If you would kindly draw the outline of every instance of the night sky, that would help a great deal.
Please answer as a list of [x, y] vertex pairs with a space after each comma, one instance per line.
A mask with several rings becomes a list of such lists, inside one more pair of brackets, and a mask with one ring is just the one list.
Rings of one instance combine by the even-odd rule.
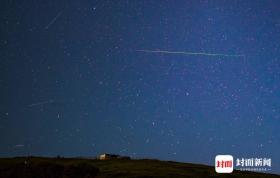
[[236, 157], [267, 157], [272, 159], [272, 171], [280, 173], [280, 39], [280, 2], [276, 0], [226, 1], [182, 1], [141, 1], [137, 0], [125, 1], [81, 1], [3, 0], [0, 7], [0, 157], [32, 155], [45, 156], [94, 156], [104, 152], [126, 155], [138, 158], [153, 158], [213, 165], [216, 154], [230, 154]]

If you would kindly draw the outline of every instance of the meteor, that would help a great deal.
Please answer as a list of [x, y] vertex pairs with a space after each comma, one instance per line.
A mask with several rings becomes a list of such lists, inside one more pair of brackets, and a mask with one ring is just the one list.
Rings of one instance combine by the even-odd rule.
[[18, 144], [13, 147], [21, 148], [19, 147], [24, 147], [26, 145], [20, 144]]
[[63, 11], [60, 11], [49, 23], [45, 26], [45, 30], [49, 29], [49, 28], [61, 15]]
[[30, 107], [42, 105], [54, 103], [54, 100], [49, 100], [45, 101], [36, 103], [31, 103], [33, 104], [27, 105]]
[[150, 50], [142, 49], [140, 50], [136, 50], [134, 51], [149, 53], [153, 53], [170, 54], [177, 54], [186, 55], [203, 56], [208, 56], [225, 57], [245, 57], [245, 55], [239, 54], [230, 54], [214, 53], [197, 52], [180, 51], [174, 51], [158, 50]]

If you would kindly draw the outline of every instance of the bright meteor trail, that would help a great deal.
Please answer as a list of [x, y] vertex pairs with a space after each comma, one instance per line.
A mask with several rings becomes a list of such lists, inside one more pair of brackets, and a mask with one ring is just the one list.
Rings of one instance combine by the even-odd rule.
[[155, 50], [135, 50], [139, 52], [151, 53], [155, 53], [170, 54], [177, 54], [188, 55], [192, 55], [209, 56], [226, 57], [245, 57], [245, 55], [235, 54], [229, 54], [213, 53], [198, 52], [194, 52], [178, 51], [171, 51]]

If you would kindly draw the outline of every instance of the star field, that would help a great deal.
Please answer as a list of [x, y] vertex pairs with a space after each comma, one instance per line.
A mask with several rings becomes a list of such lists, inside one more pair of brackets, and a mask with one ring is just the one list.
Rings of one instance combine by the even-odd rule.
[[[86, 1], [25, 1], [19, 2], [6, 0], [1, 3], [0, 12], [0, 141], [0, 157], [27, 155], [54, 156], [95, 156], [100, 153], [107, 152], [131, 156], [137, 158], [153, 158], [214, 165], [214, 157], [218, 154], [230, 154], [238, 157], [270, 157], [273, 162], [272, 172], [280, 173], [280, 155], [278, 150], [280, 146], [280, 64], [279, 60], [280, 40], [279, 2], [275, 1], [179, 1]], [[224, 56], [188, 55], [143, 52], [142, 49], [156, 51], [179, 51], [192, 53], [225, 54]], [[232, 54], [243, 55], [237, 57], [229, 56]]]

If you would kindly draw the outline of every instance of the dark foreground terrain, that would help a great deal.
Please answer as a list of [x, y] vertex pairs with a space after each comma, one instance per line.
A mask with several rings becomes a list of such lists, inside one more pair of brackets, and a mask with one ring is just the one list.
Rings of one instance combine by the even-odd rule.
[[118, 159], [112, 160], [104, 160], [69, 158], [50, 158], [28, 157], [21, 157], [19, 158], [4, 158], [0, 159], [0, 178], [25, 178], [29, 177], [36, 178], [56, 178], [60, 177], [67, 178], [85, 178], [83, 177], [92, 178], [145, 178], [151, 178], [155, 177], [164, 178], [179, 178], [188, 177], [192, 178], [225, 177], [239, 178], [239, 177], [262, 178], [262, 177], [273, 178], [280, 177], [280, 175], [265, 174], [235, 171], [233, 174], [216, 174], [213, 167], [201, 165], [166, 161], [150, 160], [147, 159], [143, 160], [122, 160]]

